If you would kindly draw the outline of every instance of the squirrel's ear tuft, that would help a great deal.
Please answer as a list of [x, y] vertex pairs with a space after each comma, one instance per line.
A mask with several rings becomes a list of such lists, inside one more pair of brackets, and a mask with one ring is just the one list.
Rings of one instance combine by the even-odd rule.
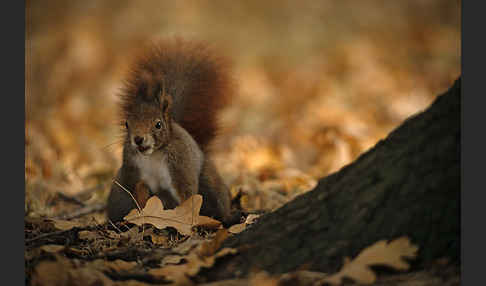
[[171, 106], [172, 102], [172, 98], [166, 93], [164, 89], [161, 89], [159, 93], [159, 97], [158, 97], [161, 110], [164, 112], [166, 112]]
[[139, 75], [136, 86], [137, 86], [137, 96], [139, 96], [147, 100], [150, 100], [153, 95], [155, 87], [153, 82], [153, 78], [151, 74], [147, 71], [142, 69], [139, 73]]
[[159, 85], [158, 90], [158, 96], [157, 98], [160, 105], [161, 110], [164, 112], [168, 110], [171, 106], [172, 102], [172, 98], [171, 97], [166, 91], [164, 81], [162, 81], [162, 85]]

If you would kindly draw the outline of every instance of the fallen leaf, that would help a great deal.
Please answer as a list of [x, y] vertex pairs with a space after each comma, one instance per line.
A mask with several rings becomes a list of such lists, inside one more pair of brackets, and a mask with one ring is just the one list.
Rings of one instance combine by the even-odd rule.
[[76, 247], [66, 247], [65, 253], [66, 252], [68, 254], [74, 254], [80, 256], [84, 256], [89, 255], [89, 250], [85, 249], [81, 249]]
[[168, 241], [168, 238], [165, 236], [152, 233], [151, 232], [150, 236], [153, 244], [160, 245], [167, 245]]
[[106, 268], [112, 271], [117, 272], [121, 272], [130, 270], [137, 266], [137, 263], [133, 261], [129, 262], [120, 259], [116, 259], [116, 260], [109, 262], [111, 261], [104, 261], [105, 265]]
[[236, 234], [241, 232], [249, 225], [254, 223], [260, 215], [250, 214], [243, 223], [239, 224], [232, 225], [228, 230], [231, 233]]
[[166, 265], [174, 265], [178, 264], [183, 260], [183, 256], [177, 255], [168, 255], [164, 257], [161, 262], [161, 265], [165, 266]]
[[[226, 229], [221, 229], [216, 234], [215, 238], [209, 241], [202, 242], [188, 254], [183, 256], [172, 255], [164, 259], [163, 262], [164, 267], [156, 269], [152, 269], [148, 271], [148, 273], [157, 277], [162, 277], [167, 280], [173, 281], [176, 283], [184, 283], [188, 281], [188, 277], [195, 276], [201, 268], [208, 268], [214, 265], [216, 259], [231, 254], [237, 253], [237, 250], [232, 248], [225, 248], [218, 250], [222, 243], [229, 235]], [[186, 262], [183, 264], [176, 264], [184, 261]]]
[[84, 227], [85, 225], [86, 224], [77, 221], [65, 220], [60, 220], [53, 219], [49, 220], [54, 224], [54, 227], [60, 230], [69, 230], [76, 227]]
[[191, 250], [195, 251], [201, 257], [208, 257], [216, 253], [224, 241], [229, 235], [228, 231], [225, 229], [220, 229], [215, 235], [214, 239], [208, 240], [203, 240], [191, 237], [171, 250], [181, 255], [169, 255], [164, 257], [162, 261], [161, 265], [174, 264], [179, 264], [184, 258]]
[[67, 265], [64, 265], [56, 261], [41, 261], [35, 268], [32, 274], [32, 285], [37, 286], [60, 285], [68, 285], [69, 281], [69, 275], [68, 270], [71, 268]]
[[87, 264], [88, 265], [77, 265], [65, 257], [57, 255], [54, 261], [41, 261], [35, 268], [32, 275], [32, 285], [37, 286], [66, 285], [80, 286], [83, 285], [102, 285], [109, 286], [114, 284], [110, 279], [101, 272]]
[[229, 232], [225, 229], [220, 229], [212, 240], [202, 243], [198, 251], [198, 254], [203, 257], [208, 257], [216, 253], [216, 252], [220, 247], [225, 239], [229, 236]]
[[120, 238], [122, 241], [126, 241], [130, 243], [137, 243], [143, 240], [143, 238], [145, 230], [141, 231], [140, 231], [139, 227], [133, 227], [128, 230], [124, 232], [120, 233]]
[[75, 286], [90, 285], [95, 285], [112, 286], [116, 285], [111, 279], [106, 276], [103, 272], [87, 267], [77, 268], [79, 267], [74, 267], [69, 270], [69, 280], [67, 284], [48, 284], [51, 285], [71, 285]]
[[254, 214], [249, 214], [245, 221], [245, 222], [247, 225], [252, 224], [255, 222], [256, 222], [257, 218], [261, 216], [260, 215]]
[[265, 271], [261, 271], [256, 273], [252, 273], [249, 278], [249, 285], [253, 285], [272, 286], [278, 286], [279, 284], [279, 279], [278, 277], [274, 277], [270, 275], [266, 272]]
[[78, 238], [82, 240], [86, 240], [90, 241], [99, 238], [99, 236], [96, 232], [90, 231], [79, 231], [78, 234]]
[[108, 238], [115, 239], [119, 239], [121, 238], [121, 234], [112, 230], [106, 230], [105, 232]]
[[44, 245], [40, 247], [40, 249], [46, 252], [53, 253], [59, 252], [65, 248], [65, 246], [63, 245], [57, 245], [51, 244], [49, 245]]
[[86, 263], [84, 266], [87, 267], [103, 272], [121, 273], [132, 270], [133, 269], [137, 266], [137, 262], [131, 261], [125, 261], [121, 259], [117, 259], [112, 261], [101, 259], [97, 259]]
[[129, 222], [140, 226], [146, 223], [154, 225], [157, 229], [163, 229], [167, 227], [173, 227], [179, 231], [182, 235], [191, 235], [193, 226], [204, 226], [210, 228], [218, 228], [222, 223], [207, 216], [200, 216], [199, 212], [202, 205], [202, 195], [193, 195], [174, 209], [164, 210], [163, 205], [159, 198], [153, 195], [147, 202], [141, 213], [136, 209], [131, 210], [129, 214], [123, 218]]
[[215, 259], [225, 256], [229, 254], [233, 254], [237, 253], [237, 250], [232, 248], [223, 248], [214, 255], [209, 257], [204, 257], [199, 255], [197, 251], [193, 251], [188, 255], [183, 257], [182, 256], [180, 262], [183, 258], [186, 262], [185, 264], [173, 265], [168, 265], [164, 267], [156, 269], [150, 269], [148, 273], [156, 277], [161, 277], [167, 280], [173, 281], [177, 283], [182, 283], [188, 281], [188, 277], [194, 276], [198, 273], [201, 268], [208, 268], [214, 265]]
[[415, 258], [418, 247], [410, 243], [409, 239], [406, 237], [400, 237], [388, 243], [384, 240], [379, 241], [361, 251], [359, 255], [352, 261], [346, 260], [341, 270], [338, 272], [319, 281], [316, 285], [322, 285], [325, 283], [329, 283], [334, 285], [338, 285], [342, 283], [342, 278], [347, 277], [353, 279], [358, 283], [367, 284], [373, 284], [376, 280], [376, 275], [369, 267], [373, 265], [377, 265], [388, 266], [398, 270], [407, 270], [411, 266], [401, 257]]
[[250, 285], [247, 278], [244, 279], [232, 279], [220, 280], [212, 282], [199, 284], [197, 285], [201, 286], [246, 286]]
[[321, 272], [317, 272], [304, 270], [300, 270], [300, 271], [291, 272], [289, 273], [285, 273], [280, 276], [279, 282], [283, 285], [313, 285], [318, 281], [328, 276], [327, 274]]
[[245, 228], [246, 230], [246, 223], [239, 223], [241, 224], [236, 224], [231, 226], [228, 230], [230, 233], [236, 234], [242, 232]]
[[196, 236], [192, 236], [190, 237], [181, 243], [179, 244], [174, 248], [172, 250], [180, 254], [184, 254], [182, 255], [188, 254], [190, 250], [191, 250], [197, 246], [204, 242], [204, 240]]

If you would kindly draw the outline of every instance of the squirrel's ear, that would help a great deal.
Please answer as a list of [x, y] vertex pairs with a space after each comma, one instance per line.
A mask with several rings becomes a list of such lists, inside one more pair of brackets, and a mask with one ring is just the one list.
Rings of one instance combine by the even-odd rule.
[[172, 98], [170, 96], [165, 90], [166, 89], [162, 88], [161, 89], [159, 93], [159, 101], [160, 107], [163, 112], [167, 111], [171, 106], [172, 102]]

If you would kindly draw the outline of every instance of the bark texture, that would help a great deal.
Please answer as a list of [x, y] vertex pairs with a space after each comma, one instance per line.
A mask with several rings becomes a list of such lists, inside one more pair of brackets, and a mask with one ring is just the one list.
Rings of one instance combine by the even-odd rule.
[[364, 248], [378, 240], [394, 238], [405, 235], [420, 247], [417, 266], [447, 256], [455, 263], [460, 264], [460, 162], [461, 82], [459, 78], [447, 92], [437, 98], [427, 110], [408, 119], [385, 138], [351, 164], [331, 175], [321, 179], [315, 189], [295, 199], [277, 210], [262, 217], [258, 223], [240, 234], [227, 240], [224, 246], [240, 248], [240, 254], [226, 259], [211, 274], [219, 278], [243, 276], [254, 268], [272, 273], [282, 273], [292, 271], [302, 267], [329, 273], [339, 270], [344, 256], [354, 257]]

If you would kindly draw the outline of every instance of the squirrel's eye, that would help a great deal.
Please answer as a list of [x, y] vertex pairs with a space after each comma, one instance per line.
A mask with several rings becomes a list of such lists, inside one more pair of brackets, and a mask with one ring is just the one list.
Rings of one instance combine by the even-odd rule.
[[126, 120], [125, 125], [128, 130], [128, 122]]
[[156, 125], [154, 126], [158, 129], [162, 128], [161, 127], [161, 121], [157, 121]]

